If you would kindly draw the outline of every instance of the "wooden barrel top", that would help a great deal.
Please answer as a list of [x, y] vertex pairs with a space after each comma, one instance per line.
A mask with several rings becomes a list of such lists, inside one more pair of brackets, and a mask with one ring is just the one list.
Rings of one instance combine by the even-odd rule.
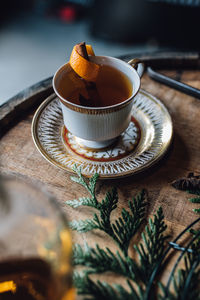
[[[173, 142], [170, 149], [164, 159], [146, 172], [137, 176], [99, 182], [97, 192], [99, 199], [102, 199], [107, 189], [114, 185], [118, 188], [119, 196], [119, 208], [123, 207], [127, 208], [127, 201], [141, 189], [146, 188], [148, 192], [148, 202], [147, 215], [151, 215], [156, 212], [159, 206], [162, 206], [167, 224], [172, 238], [186, 226], [196, 219], [196, 214], [191, 210], [199, 205], [188, 202], [188, 194], [174, 189], [171, 185], [171, 181], [185, 176], [190, 172], [194, 172], [200, 174], [200, 100], [184, 94], [168, 87], [153, 81], [145, 74], [142, 79], [142, 88], [162, 101], [168, 109], [173, 121], [174, 135]], [[52, 93], [51, 80], [50, 78], [32, 89], [27, 96], [22, 93], [21, 98], [26, 99], [28, 103], [20, 102], [20, 96], [17, 100], [19, 104], [17, 110], [30, 109], [19, 118], [17, 112], [15, 117], [16, 106], [13, 106], [7, 117], [2, 118], [1, 125], [3, 128], [0, 144], [1, 153], [0, 162], [1, 172], [4, 173], [19, 176], [43, 183], [46, 187], [55, 197], [70, 221], [74, 219], [78, 220], [87, 218], [92, 216], [92, 210], [83, 208], [74, 209], [66, 206], [64, 201], [88, 195], [84, 189], [71, 181], [70, 174], [49, 164], [40, 154], [37, 150], [33, 142], [31, 135], [31, 124], [33, 115], [36, 108], [48, 95]], [[91, 245], [98, 243], [104, 246], [114, 248], [113, 242], [101, 232], [91, 232], [83, 234], [73, 233], [73, 240], [82, 244], [85, 240]], [[195, 87], [200, 88], [200, 70], [189, 70], [187, 71], [167, 71], [165, 73]], [[5, 106], [3, 112], [6, 116]]]

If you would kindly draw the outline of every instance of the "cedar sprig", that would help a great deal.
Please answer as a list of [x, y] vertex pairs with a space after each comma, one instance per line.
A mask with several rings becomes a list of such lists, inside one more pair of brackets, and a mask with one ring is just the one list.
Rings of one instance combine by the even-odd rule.
[[147, 205], [146, 200], [146, 194], [145, 190], [140, 191], [135, 197], [128, 201], [129, 211], [128, 211], [123, 208], [121, 212], [121, 217], [120, 217], [113, 222], [112, 226], [114, 234], [117, 238], [119, 247], [124, 253], [126, 256], [128, 253], [128, 249], [131, 238], [134, 236], [142, 223], [145, 215], [145, 206]]
[[[196, 204], [200, 204], [200, 197], [194, 197], [187, 199], [192, 203]], [[199, 196], [200, 196], [200, 189], [194, 189], [190, 190], [188, 190], [186, 191], [190, 194], [193, 194]], [[200, 208], [194, 208], [193, 210], [195, 213], [200, 214]]]
[[121, 216], [112, 223], [111, 220], [111, 214], [114, 209], [116, 209], [118, 201], [118, 195], [117, 190], [115, 187], [110, 191], [107, 192], [105, 198], [101, 202], [97, 200], [95, 190], [98, 177], [95, 173], [88, 183], [85, 178], [82, 176], [80, 167], [79, 170], [75, 165], [74, 170], [78, 176], [72, 176], [72, 180], [80, 184], [90, 193], [90, 197], [81, 198], [73, 200], [67, 201], [66, 200], [66, 204], [75, 208], [81, 205], [88, 206], [92, 207], [98, 210], [98, 214], [94, 212], [93, 218], [84, 220], [73, 221], [69, 224], [72, 229], [81, 232], [85, 232], [90, 231], [96, 229], [103, 231], [111, 237], [117, 244], [123, 253], [127, 256], [130, 241], [139, 228], [144, 218], [145, 213], [146, 199], [146, 193], [143, 189], [135, 198], [133, 197], [131, 201], [128, 201], [129, 211], [122, 209]]
[[[123, 209], [121, 213], [121, 216], [112, 223], [110, 219], [112, 210], [116, 208], [116, 204], [118, 200], [117, 190], [114, 188], [111, 192], [107, 192], [106, 196], [102, 203], [104, 205], [97, 205], [100, 215], [99, 217], [96, 213], [93, 215], [93, 219], [89, 219], [77, 221], [72, 221], [69, 226], [74, 230], [81, 232], [86, 232], [94, 229], [98, 229], [103, 231], [109, 235], [114, 240], [125, 255], [127, 255], [130, 241], [139, 228], [143, 220], [145, 212], [146, 201], [145, 192], [143, 191], [138, 194], [135, 198], [128, 202], [130, 210], [130, 212]], [[106, 209], [103, 208], [106, 207]]]
[[188, 200], [192, 203], [200, 203], [200, 197], [193, 197], [195, 198], [191, 198]]
[[101, 299], [108, 300], [125, 300], [123, 299], [131, 300], [135, 299], [136, 300], [142, 300], [140, 293], [137, 293], [134, 288], [130, 281], [127, 280], [128, 288], [129, 286], [130, 291], [128, 291], [121, 286], [116, 284], [112, 286], [112, 285], [107, 284], [106, 282], [102, 282], [98, 280], [97, 282], [91, 280], [87, 274], [78, 272], [74, 272], [74, 276], [73, 280], [76, 287], [79, 295], [84, 295], [88, 296], [83, 300], [103, 300]]
[[[187, 193], [195, 195], [200, 196], [200, 189], [196, 189], [192, 188], [194, 189], [187, 190], [186, 189]], [[196, 204], [200, 204], [200, 197], [194, 197], [187, 199], [192, 203]], [[200, 208], [194, 208], [193, 211], [198, 214], [200, 213]]]
[[129, 267], [127, 264], [126, 260], [121, 256], [119, 252], [113, 253], [109, 248], [103, 249], [102, 250], [98, 244], [95, 248], [93, 248], [89, 247], [86, 243], [84, 248], [77, 244], [76, 244], [73, 249], [73, 261], [74, 265], [79, 265], [88, 266], [87, 271], [86, 269], [87, 274], [94, 273], [100, 273], [110, 271], [115, 273], [118, 274], [126, 276], [128, 272]]
[[71, 221], [73, 222], [69, 222], [69, 225], [72, 230], [75, 230], [81, 233], [87, 232], [95, 229], [99, 229], [98, 225], [94, 222], [95, 218], [94, 216], [93, 220], [89, 219], [76, 221], [76, 220]]
[[[105, 197], [106, 198], [102, 200], [102, 203], [97, 201], [97, 202], [94, 206], [90, 201], [89, 205], [85, 204], [85, 205], [90, 206], [97, 209], [99, 211], [100, 215], [99, 217], [95, 212], [92, 219], [81, 220], [77, 221], [73, 221], [69, 224], [72, 230], [75, 230], [79, 232], [85, 232], [90, 231], [94, 229], [98, 229], [103, 231], [110, 235], [112, 237], [118, 242], [118, 241], [115, 236], [114, 236], [112, 227], [110, 221], [111, 212], [117, 207], [118, 198], [118, 194], [116, 188], [111, 189], [113, 190], [107, 192]], [[73, 201], [66, 201], [66, 205], [67, 204], [71, 206]], [[95, 193], [92, 198], [92, 199], [96, 199]]]
[[[73, 176], [73, 180], [85, 187], [90, 194], [86, 201], [81, 199], [65, 203], [71, 206], [76, 207], [81, 205], [77, 205], [77, 201], [83, 202], [85, 206], [91, 206], [99, 212], [94, 214], [92, 219], [71, 222], [72, 229], [84, 232], [95, 229], [100, 229], [107, 233], [117, 244], [120, 251], [113, 252], [108, 248], [102, 250], [98, 244], [95, 248], [88, 247], [87, 243], [83, 249], [80, 245], [74, 245], [74, 265], [79, 265], [87, 267], [82, 273], [75, 273], [74, 282], [79, 294], [86, 295], [92, 297], [86, 299], [129, 299], [135, 299], [140, 300], [144, 299], [146, 286], [153, 270], [153, 266], [159, 263], [161, 255], [163, 254], [165, 241], [167, 238], [165, 233], [166, 227], [161, 207], [157, 212], [153, 220], [149, 220], [149, 225], [147, 226], [143, 235], [143, 242], [145, 246], [140, 243], [140, 248], [136, 247], [136, 253], [139, 255], [140, 263], [128, 256], [128, 249], [130, 241], [141, 225], [145, 215], [146, 197], [146, 193], [143, 189], [138, 195], [128, 202], [128, 210], [122, 208], [121, 216], [112, 222], [110, 217], [113, 210], [116, 209], [118, 201], [118, 194], [116, 188], [106, 193], [105, 197], [101, 202], [97, 200], [95, 193], [95, 189], [97, 177], [89, 179], [89, 184], [81, 174], [81, 171], [76, 169], [78, 172], [78, 177]], [[127, 278], [127, 283], [130, 290], [128, 291], [120, 285], [109, 285], [103, 282], [98, 281], [96, 282], [90, 278], [91, 274], [103, 273], [105, 272], [113, 272], [116, 274], [121, 275]], [[93, 189], [90, 188], [90, 182], [93, 182]], [[136, 283], [133, 287], [132, 282]]]
[[81, 172], [81, 168], [77, 168], [76, 164], [75, 166], [74, 164], [73, 171], [76, 172], [77, 176], [71, 176], [71, 180], [81, 185], [87, 190], [90, 195], [90, 197], [81, 197], [77, 200], [78, 199], [66, 201], [65, 203], [70, 206], [75, 208], [79, 206], [90, 206], [96, 208], [98, 207], [98, 201], [97, 201], [95, 192], [96, 186], [99, 176], [99, 174], [95, 173], [88, 181], [87, 183], [86, 179], [82, 176]]
[[187, 193], [192, 194], [199, 196], [200, 196], [200, 189], [189, 189], [191, 190], [187, 190], [186, 189]]
[[118, 199], [118, 195], [117, 191], [114, 187], [111, 193], [107, 192], [106, 196], [101, 205], [99, 206], [100, 218], [95, 214], [93, 219], [99, 227], [99, 229], [103, 231], [109, 235], [117, 244], [123, 253], [127, 255], [130, 242], [131, 238], [135, 235], [141, 224], [144, 218], [145, 213], [146, 199], [146, 194], [144, 190], [138, 193], [136, 197], [128, 201], [128, 205], [130, 210], [128, 211], [123, 208], [121, 212], [121, 216], [112, 223], [110, 218], [112, 210], [114, 210], [117, 206]]
[[[97, 300], [104, 299], [114, 300], [131, 299], [141, 300], [146, 299], [157, 299], [157, 293], [156, 286], [157, 282], [157, 276], [152, 282], [152, 276], [157, 268], [162, 263], [166, 256], [165, 245], [167, 237], [165, 232], [167, 227], [164, 222], [164, 217], [162, 209], [160, 207], [152, 220], [151, 218], [142, 235], [142, 241], [135, 249], [140, 261], [133, 259], [128, 256], [128, 246], [130, 242], [129, 236], [126, 243], [124, 235], [124, 227], [128, 227], [127, 233], [132, 231], [133, 235], [139, 229], [144, 216], [146, 202], [144, 190], [129, 202], [129, 211], [123, 209], [120, 217], [111, 224], [110, 216], [112, 211], [117, 207], [118, 197], [116, 188], [107, 193], [105, 198], [100, 203], [96, 198], [95, 189], [98, 176], [92, 178], [87, 182], [82, 176], [79, 169], [78, 177], [74, 176], [74, 180], [84, 186], [90, 194], [90, 197], [81, 198], [67, 204], [76, 207], [82, 205], [91, 206], [98, 210], [98, 214], [94, 214], [93, 219], [89, 219], [77, 222], [75, 227], [82, 231], [86, 231], [94, 229], [99, 229], [103, 230], [107, 233], [116, 241], [119, 248], [122, 252], [117, 251], [114, 254], [109, 248], [103, 249], [98, 245], [94, 248], [92, 248], [86, 244], [84, 249], [79, 245], [75, 245], [74, 250], [74, 265], [79, 265], [87, 267], [83, 272], [74, 274], [74, 282], [79, 294], [86, 296], [84, 299], [93, 299]], [[163, 300], [196, 299], [200, 300], [199, 288], [200, 276], [200, 270], [199, 266], [200, 262], [200, 232], [197, 230], [191, 230], [194, 242], [189, 243], [190, 248], [185, 248], [184, 261], [185, 267], [180, 269], [175, 275], [173, 269], [169, 278], [173, 282], [174, 290], [173, 293], [168, 285], [160, 284], [160, 288], [164, 293], [158, 297]], [[128, 290], [120, 285], [110, 285], [104, 282], [98, 281], [91, 279], [92, 274], [102, 273], [110, 271], [127, 278]], [[153, 284], [150, 295], [148, 287]]]
[[[135, 260], [128, 256], [122, 255], [118, 252], [114, 253], [108, 248], [102, 250], [98, 244], [94, 249], [85, 244], [84, 250], [80, 245], [75, 245], [74, 250], [74, 265], [86, 266], [86, 270], [81, 274], [86, 274], [83, 276], [83, 283], [80, 283], [80, 277], [77, 288], [80, 294], [96, 295], [96, 288], [102, 297], [111, 297], [107, 299], [120, 299], [124, 290], [124, 288], [118, 285], [118, 289], [114, 286], [105, 285], [101, 282], [96, 283], [88, 277], [89, 274], [93, 274], [109, 272], [113, 272], [116, 274], [126, 277], [129, 284], [133, 281], [137, 284], [137, 289], [132, 286], [131, 292], [124, 296], [124, 299], [140, 299], [144, 299], [145, 295], [145, 287], [147, 286], [155, 266], [159, 263], [165, 248], [165, 242], [167, 238], [165, 232], [167, 228], [163, 220], [164, 216], [161, 208], [159, 208], [153, 220], [149, 219], [149, 224], [146, 228], [143, 236], [144, 242], [146, 245], [146, 250], [141, 243], [140, 246], [143, 247], [139, 249], [135, 246], [140, 259], [140, 265]], [[81, 284], [88, 284], [86, 291], [83, 286], [84, 293], [80, 288]], [[117, 290], [119, 294], [119, 298], [114, 294]], [[95, 292], [93, 288], [89, 286], [95, 284]], [[87, 282], [84, 281], [87, 276]], [[102, 286], [104, 287], [102, 292], [101, 290]], [[142, 248], [144, 252], [140, 252]], [[123, 291], [119, 288], [123, 288]], [[107, 293], [109, 289], [110, 293]]]
[[109, 248], [103, 249], [98, 245], [94, 248], [89, 247], [86, 243], [84, 248], [77, 244], [73, 247], [73, 262], [75, 266], [79, 265], [87, 267], [85, 271], [86, 274], [112, 272], [116, 274], [124, 276], [136, 282], [139, 282], [143, 280], [143, 274], [137, 264], [133, 259], [128, 256], [122, 256], [117, 250], [114, 254]]
[[160, 207], [154, 216], [154, 219], [149, 218], [149, 224], [145, 227], [145, 231], [142, 234], [142, 238], [143, 242], [142, 242], [138, 245], [134, 245], [134, 247], [139, 255], [140, 263], [140, 267], [142, 271], [145, 284], [146, 283], [147, 283], [153, 271], [157, 264], [160, 260], [163, 255], [165, 248], [165, 246], [166, 240], [170, 237], [164, 233], [166, 232], [167, 226], [164, 221], [164, 217], [162, 208]]

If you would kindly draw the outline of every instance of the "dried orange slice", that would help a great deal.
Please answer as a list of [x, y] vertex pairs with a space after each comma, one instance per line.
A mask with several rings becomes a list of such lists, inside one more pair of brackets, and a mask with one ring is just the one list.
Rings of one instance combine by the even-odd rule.
[[[88, 81], [96, 81], [99, 71], [100, 67], [99, 65], [92, 62], [86, 59], [79, 54], [76, 49], [76, 46], [74, 46], [74, 47], [71, 54], [69, 62], [73, 70], [82, 78]], [[92, 45], [86, 45], [86, 47], [88, 55], [90, 55], [94, 56], [94, 52], [91, 46]]]

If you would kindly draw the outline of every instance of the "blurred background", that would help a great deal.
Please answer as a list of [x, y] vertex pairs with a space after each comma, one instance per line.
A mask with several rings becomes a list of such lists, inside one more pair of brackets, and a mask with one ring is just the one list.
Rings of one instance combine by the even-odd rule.
[[73, 46], [77, 43], [83, 41], [93, 46], [96, 55], [103, 55], [118, 56], [132, 53], [133, 57], [142, 52], [149, 52], [170, 50], [199, 51], [200, 45], [198, 30], [199, 28], [200, 0], [75, 0], [2, 0], [0, 6], [0, 105], [23, 89], [35, 83], [52, 75], [58, 67], [68, 61]]

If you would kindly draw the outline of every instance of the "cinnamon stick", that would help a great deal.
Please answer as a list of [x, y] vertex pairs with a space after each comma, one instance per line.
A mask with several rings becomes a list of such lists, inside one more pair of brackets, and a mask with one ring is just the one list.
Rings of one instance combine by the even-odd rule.
[[83, 57], [89, 61], [89, 58], [85, 44], [85, 42], [82, 42], [78, 44], [77, 43], [76, 48], [77, 52]]
[[[91, 106], [89, 107], [96, 106], [100, 106], [100, 98], [95, 82], [89, 82], [82, 78], [83, 81], [85, 85], [86, 89], [88, 93], [89, 99], [87, 99], [82, 95], [79, 96], [79, 100], [81, 105], [86, 106]], [[77, 52], [83, 57], [88, 60], [89, 60], [89, 58], [85, 44], [85, 42], [82, 42], [78, 44], [77, 43], [76, 48]]]

